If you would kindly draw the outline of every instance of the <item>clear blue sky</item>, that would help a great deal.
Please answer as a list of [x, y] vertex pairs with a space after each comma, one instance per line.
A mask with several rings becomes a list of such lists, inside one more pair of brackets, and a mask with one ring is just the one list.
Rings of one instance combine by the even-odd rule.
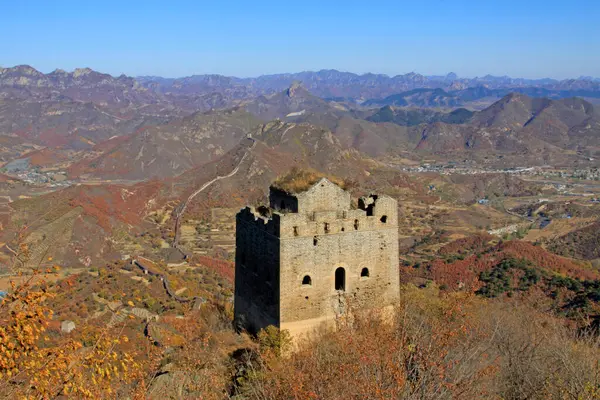
[[444, 74], [453, 70], [461, 76], [506, 75], [517, 77], [548, 77], [563, 78], [589, 75], [600, 77], [600, 0], [460, 0], [294, 1], [226, 0], [152, 1], [122, 0], [118, 1], [0, 0], [0, 65], [5, 67], [26, 63], [44, 72], [59, 68], [69, 70], [85, 66], [111, 74], [179, 76], [208, 73], [242, 76], [332, 68], [359, 73], [372, 72], [394, 75], [413, 71], [425, 74]]

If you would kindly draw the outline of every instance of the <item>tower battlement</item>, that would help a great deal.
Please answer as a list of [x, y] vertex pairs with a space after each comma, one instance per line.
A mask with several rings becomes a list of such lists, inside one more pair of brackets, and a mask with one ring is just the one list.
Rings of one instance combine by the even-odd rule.
[[250, 330], [257, 330], [271, 325], [290, 330], [294, 334], [305, 332], [329, 321], [344, 313], [346, 297], [350, 297], [354, 304], [362, 308], [378, 308], [396, 303], [399, 294], [397, 201], [390, 197], [373, 195], [358, 199], [358, 208], [352, 208], [350, 194], [324, 177], [306, 190], [299, 193], [291, 193], [271, 187], [269, 202], [271, 207], [247, 207], [238, 213], [236, 231], [236, 266], [235, 317], [240, 324]]

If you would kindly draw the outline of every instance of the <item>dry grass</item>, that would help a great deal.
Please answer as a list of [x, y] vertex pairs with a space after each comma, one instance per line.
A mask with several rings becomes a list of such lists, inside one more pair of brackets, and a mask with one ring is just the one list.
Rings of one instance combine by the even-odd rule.
[[272, 183], [272, 187], [289, 193], [299, 193], [307, 190], [322, 178], [324, 177], [344, 189], [346, 185], [343, 179], [330, 175], [322, 173], [313, 169], [306, 169], [292, 168], [289, 172], [276, 178], [276, 180]]
[[551, 223], [542, 229], [531, 229], [525, 237], [525, 240], [529, 241], [533, 241], [547, 239], [555, 239], [592, 224], [598, 219], [594, 218], [580, 218], [562, 219], [554, 218]]
[[[402, 399], [406, 400], [489, 399], [598, 399], [600, 354], [597, 336], [570, 329], [562, 321], [518, 300], [489, 301], [464, 293], [443, 295], [433, 286], [423, 290], [407, 286], [402, 288], [394, 324], [383, 324], [380, 319], [369, 316], [357, 316], [351, 324], [340, 324], [337, 331], [325, 332], [304, 342], [299, 350], [284, 361], [265, 357], [245, 365], [246, 371], [251, 371], [236, 389], [236, 394], [245, 399]], [[530, 298], [528, 302], [536, 303], [536, 298]]]

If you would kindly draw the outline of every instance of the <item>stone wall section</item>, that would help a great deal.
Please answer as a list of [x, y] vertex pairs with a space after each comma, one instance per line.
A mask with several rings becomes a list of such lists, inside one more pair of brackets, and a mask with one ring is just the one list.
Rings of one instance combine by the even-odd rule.
[[234, 313], [238, 324], [252, 332], [257, 331], [269, 325], [279, 326], [279, 287], [280, 243], [278, 235], [279, 217], [269, 218], [263, 217], [255, 210], [249, 207], [239, 212], [236, 218], [235, 290], [234, 301]]

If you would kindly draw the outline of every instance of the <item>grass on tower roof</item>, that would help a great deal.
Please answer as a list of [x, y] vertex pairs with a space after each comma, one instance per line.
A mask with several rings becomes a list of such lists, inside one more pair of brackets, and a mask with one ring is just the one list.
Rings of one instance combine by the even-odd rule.
[[327, 178], [328, 180], [344, 189], [346, 185], [343, 179], [330, 175], [322, 173], [313, 169], [301, 169], [294, 167], [287, 173], [276, 178], [276, 180], [272, 183], [271, 187], [289, 193], [299, 193], [307, 190], [322, 178]]

